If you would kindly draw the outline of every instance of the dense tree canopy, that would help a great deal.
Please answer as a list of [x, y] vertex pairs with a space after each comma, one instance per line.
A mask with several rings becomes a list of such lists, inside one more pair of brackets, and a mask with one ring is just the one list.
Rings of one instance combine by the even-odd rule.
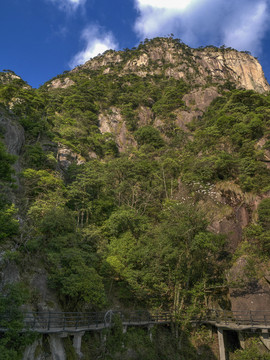
[[[56, 292], [63, 310], [75, 311], [103, 309], [112, 305], [116, 297], [123, 306], [173, 310], [177, 314], [203, 311], [209, 300], [218, 302], [220, 298], [218, 290], [226, 285], [225, 270], [229, 268], [232, 259], [226, 237], [209, 231], [213, 216], [217, 216], [218, 221], [233, 213], [235, 204], [244, 204], [254, 211], [251, 224], [244, 230], [244, 238], [249, 245], [240, 249], [240, 253], [252, 254], [267, 264], [270, 254], [269, 229], [270, 207], [268, 195], [270, 171], [265, 153], [269, 151], [270, 95], [237, 88], [230, 81], [213, 83], [210, 74], [204, 86], [191, 81], [191, 74], [198, 72], [188, 48], [178, 40], [172, 43], [183, 54], [181, 59], [192, 71], [182, 79], [168, 75], [169, 64], [161, 64], [159, 74], [152, 71], [158, 65], [153, 61], [141, 68], [146, 76], [130, 71], [119, 73], [125, 67], [121, 62], [114, 64], [109, 70], [104, 66], [93, 68], [79, 68], [72, 72], [58, 76], [60, 82], [68, 76], [73, 85], [61, 88], [53, 87], [51, 81], [38, 89], [32, 89], [19, 79], [0, 81], [0, 107], [11, 114], [24, 127], [26, 140], [20, 158], [21, 173], [16, 175], [19, 189], [13, 189], [16, 199], [16, 206], [8, 188], [12, 186], [14, 157], [7, 153], [4, 145], [0, 140], [0, 243], [8, 250], [16, 243], [15, 261], [29, 275], [35, 266], [44, 268], [48, 277], [48, 286]], [[211, 86], [215, 88], [219, 95], [204, 112], [196, 108], [196, 103], [188, 105], [183, 96]], [[123, 61], [130, 61], [146, 49], [149, 40], [136, 49], [120, 53]], [[183, 125], [182, 112], [195, 114], [193, 119]], [[248, 198], [261, 199], [257, 210], [252, 209]], [[226, 196], [230, 191], [236, 195], [229, 205]], [[0, 343], [0, 348], [6, 349], [12, 338]], [[105, 131], [110, 124], [116, 133]], [[102, 129], [101, 116], [107, 120]], [[65, 165], [61, 164], [60, 156], [65, 157]], [[119, 131], [119, 120], [125, 123]], [[15, 346], [21, 352], [21, 342]], [[19, 230], [18, 213], [22, 224]]]

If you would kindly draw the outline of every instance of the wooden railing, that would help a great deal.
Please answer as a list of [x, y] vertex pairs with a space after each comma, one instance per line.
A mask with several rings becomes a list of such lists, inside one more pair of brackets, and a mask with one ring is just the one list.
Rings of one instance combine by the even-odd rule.
[[[167, 324], [180, 321], [184, 319], [189, 322], [199, 324], [206, 323], [220, 326], [234, 324], [234, 326], [247, 326], [251, 328], [257, 328], [270, 327], [270, 311], [237, 311], [215, 310], [208, 310], [201, 315], [178, 314], [171, 312], [125, 311], [116, 311], [111, 310], [100, 312], [24, 312], [23, 317], [26, 330], [27, 329], [43, 333], [68, 331], [72, 332], [76, 331], [97, 330], [110, 327], [114, 324], [114, 319], [118, 316], [123, 325], [138, 326], [146, 326], [152, 324]], [[8, 324], [8, 316], [6, 315], [0, 319], [0, 323]], [[0, 326], [0, 330], [4, 331], [7, 329]]]
[[[152, 313], [145, 311], [137, 311], [129, 312], [108, 310], [110, 311], [96, 312], [23, 312], [23, 319], [26, 329], [32, 330], [44, 333], [65, 331], [99, 330], [104, 328], [111, 327], [116, 316], [119, 317], [124, 325], [143, 325], [165, 323], [170, 323], [172, 319], [170, 312], [156, 312]], [[4, 322], [8, 324], [8, 316], [6, 316], [1, 319], [6, 321]]]
[[234, 311], [226, 310], [212, 310], [214, 309], [206, 311], [204, 315], [200, 316], [200, 320], [207, 322], [212, 322], [216, 324], [219, 324], [223, 323], [228, 324], [233, 323], [237, 325], [249, 325], [252, 327], [259, 326], [257, 325], [269, 327], [270, 325], [270, 310], [255, 311], [249, 310]]

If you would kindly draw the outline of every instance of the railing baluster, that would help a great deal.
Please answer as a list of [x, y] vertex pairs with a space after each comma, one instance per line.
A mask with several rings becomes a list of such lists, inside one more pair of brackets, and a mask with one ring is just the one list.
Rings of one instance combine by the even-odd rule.
[[76, 330], [78, 327], [78, 314], [76, 314], [75, 328]]
[[48, 316], [48, 330], [50, 330], [50, 326], [51, 316], [50, 310]]
[[32, 327], [34, 329], [35, 329], [36, 319], [35, 315], [34, 317], [34, 321]]
[[[92, 325], [98, 330], [99, 325], [106, 324], [104, 312], [83, 313], [63, 312], [24, 312], [24, 325], [25, 329], [30, 327], [35, 331], [48, 333], [67, 330], [73, 328], [77, 329], [86, 328], [90, 330]], [[232, 323], [239, 326], [242, 325], [247, 325], [248, 328], [258, 329], [263, 326], [267, 327], [270, 323], [270, 311], [255, 311], [249, 310], [233, 311], [227, 310], [209, 309], [206, 313], [202, 313], [199, 315], [190, 316], [189, 321], [203, 324], [204, 323], [211, 323], [215, 322], [218, 327], [218, 323], [225, 323], [229, 328], [233, 328]], [[125, 325], [132, 324], [140, 326], [155, 324], [162, 324], [176, 321], [176, 317], [173, 312], [157, 311], [152, 313], [149, 311], [134, 311], [126, 313], [125, 314], [119, 311], [113, 314], [119, 314], [122, 320]], [[4, 316], [8, 319], [9, 313]], [[183, 313], [182, 316], [186, 316], [188, 315]]]

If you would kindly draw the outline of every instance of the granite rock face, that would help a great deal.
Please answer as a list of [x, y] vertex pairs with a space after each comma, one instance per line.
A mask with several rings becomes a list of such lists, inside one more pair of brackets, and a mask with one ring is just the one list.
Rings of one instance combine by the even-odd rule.
[[47, 86], [52, 89], [59, 89], [57, 88], [65, 89], [75, 84], [73, 80], [72, 80], [67, 77], [63, 79], [56, 79], [50, 82]]
[[85, 159], [80, 155], [76, 153], [64, 145], [59, 143], [57, 149], [57, 157], [58, 163], [61, 169], [66, 171], [71, 164], [71, 163], [75, 163], [78, 165], [80, 165], [84, 163], [85, 161]]
[[50, 348], [52, 356], [52, 360], [66, 360], [66, 355], [63, 343], [62, 338], [60, 337], [56, 334], [52, 334], [49, 336], [49, 340]]
[[243, 256], [238, 259], [230, 270], [229, 275], [229, 280], [235, 285], [230, 288], [230, 294], [231, 307], [232, 311], [243, 311], [247, 310], [254, 311], [268, 311], [270, 307], [270, 288], [266, 273], [259, 278], [254, 279], [249, 272], [248, 261], [246, 256]]
[[133, 137], [128, 131], [124, 120], [119, 109], [114, 106], [107, 111], [102, 112], [99, 116], [99, 126], [101, 134], [107, 133], [111, 133], [115, 136], [115, 140], [118, 146], [119, 151], [122, 152], [126, 150], [130, 146], [136, 145], [136, 142]]
[[227, 79], [236, 83], [238, 87], [244, 88], [250, 90], [254, 90], [260, 93], [262, 93], [270, 90], [269, 85], [266, 80], [261, 66], [257, 59], [248, 54], [234, 50], [219, 52], [214, 52], [204, 51], [198, 53], [195, 49], [194, 55], [199, 57], [198, 62], [200, 74], [205, 78], [206, 72], [216, 80]]
[[7, 113], [7, 112], [0, 109], [0, 127], [1, 131], [3, 134], [4, 138], [4, 142], [6, 146], [8, 153], [12, 154], [13, 155], [19, 155], [25, 139], [24, 136], [24, 131], [21, 125], [14, 119], [12, 115]]
[[160, 75], [165, 64], [165, 72], [166, 76], [178, 79], [182, 78], [186, 81], [202, 85], [206, 85], [208, 81], [216, 82], [221, 84], [227, 81], [233, 82], [237, 87], [256, 91], [260, 93], [266, 92], [270, 90], [269, 85], [266, 80], [261, 66], [257, 59], [245, 52], [240, 52], [233, 49], [220, 49], [213, 47], [207, 47], [203, 49], [193, 49], [186, 46], [179, 46], [170, 39], [161, 39], [156, 43], [149, 43], [130, 59], [123, 57], [121, 52], [109, 51], [102, 55], [88, 61], [84, 64], [72, 70], [77, 71], [85, 69], [97, 70], [104, 67], [103, 73], [111, 73], [115, 64], [119, 64], [122, 67], [120, 75], [126, 73], [134, 73], [139, 76], [145, 77], [147, 74], [154, 75]]

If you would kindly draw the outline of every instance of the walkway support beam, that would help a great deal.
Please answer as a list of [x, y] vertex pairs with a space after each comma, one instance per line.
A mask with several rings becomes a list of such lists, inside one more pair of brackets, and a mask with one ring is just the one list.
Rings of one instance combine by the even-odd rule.
[[152, 324], [148, 325], [148, 330], [149, 336], [151, 343], [153, 340], [153, 335], [152, 331], [154, 326], [155, 325]]
[[73, 339], [73, 346], [75, 351], [79, 358], [82, 358], [83, 356], [83, 354], [81, 352], [81, 348], [82, 336], [86, 333], [84, 332], [78, 332], [80, 333], [75, 333]]
[[263, 331], [262, 329], [262, 336], [261, 334], [260, 338], [265, 347], [269, 350], [270, 350], [270, 340], [269, 336], [268, 329], [264, 329]]
[[224, 333], [222, 328], [218, 327], [218, 338], [219, 348], [220, 360], [226, 360], [225, 344], [224, 341]]

